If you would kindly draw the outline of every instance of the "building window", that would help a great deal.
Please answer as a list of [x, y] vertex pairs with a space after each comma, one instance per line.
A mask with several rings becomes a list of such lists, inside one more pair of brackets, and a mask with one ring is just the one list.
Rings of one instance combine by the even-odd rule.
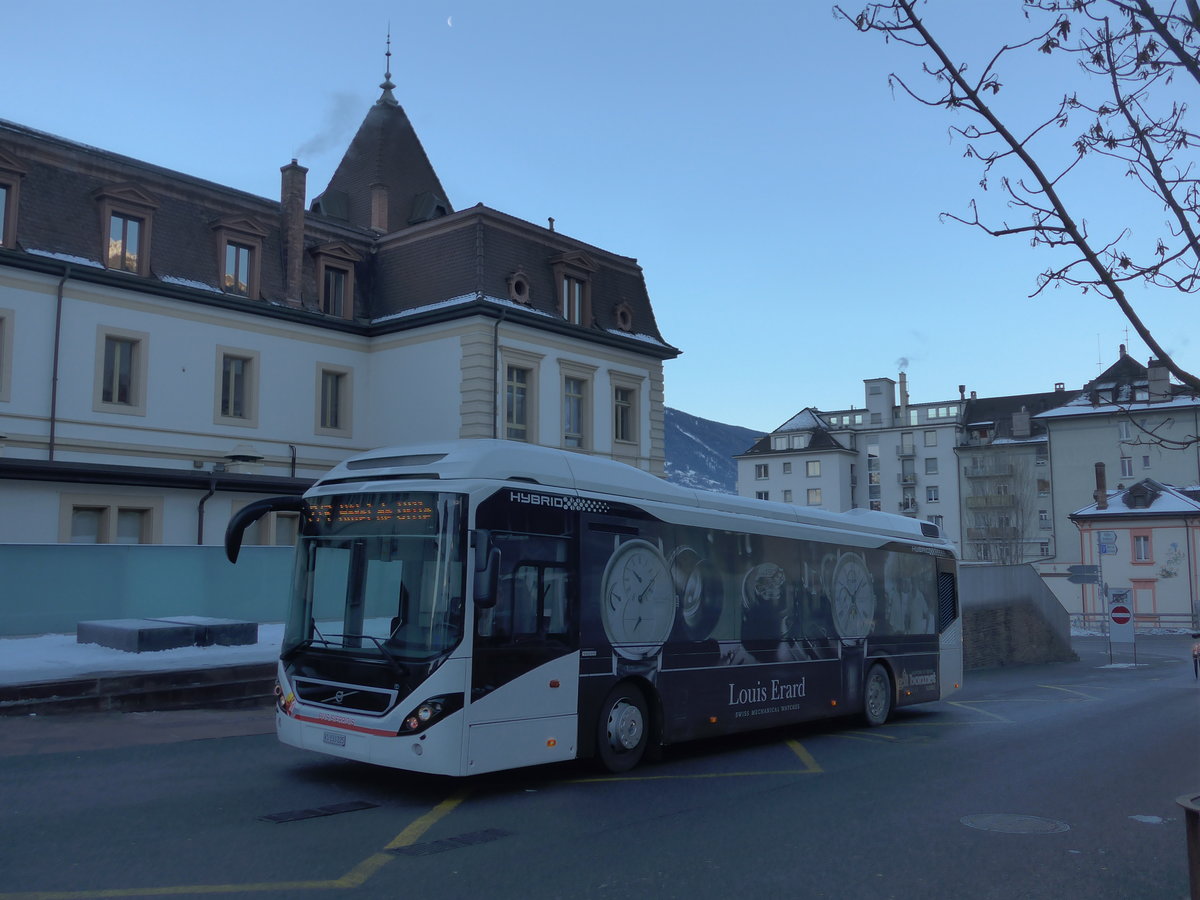
[[0, 309], [0, 402], [11, 401], [13, 331], [15, 318], [15, 312], [10, 309]]
[[11, 247], [13, 242], [9, 236], [12, 216], [10, 209], [10, 199], [13, 192], [8, 184], [0, 183], [0, 246]]
[[1147, 454], [1142, 456], [1142, 465], [1143, 469], [1149, 469], [1151, 466], [1151, 456]]
[[1037, 481], [1037, 493], [1039, 497], [1044, 497], [1049, 496], [1050, 490], [1050, 484], [1048, 479], [1039, 478]]
[[1120, 459], [1120, 473], [1122, 477], [1131, 477], [1133, 474], [1133, 461], [1131, 457], [1122, 456]]
[[614, 441], [633, 442], [635, 438], [634, 393], [631, 388], [618, 387], [614, 389]]
[[1150, 533], [1136, 533], [1132, 533], [1133, 557], [1134, 563], [1152, 563], [1152, 550]]
[[216, 388], [217, 404], [215, 419], [216, 424], [257, 425], [258, 352], [221, 347], [217, 347], [217, 366], [218, 380]]
[[1118, 424], [1119, 439], [1122, 441], [1128, 441], [1132, 439], [1131, 430], [1131, 423], [1127, 420], [1120, 420]]
[[576, 324], [584, 324], [584, 299], [586, 282], [578, 278], [570, 276], [564, 276], [562, 280], [561, 294], [563, 305], [563, 317], [569, 322]]
[[821, 464], [819, 460], [810, 460], [805, 462], [806, 474], [807, 477], [819, 477], [821, 470]]
[[352, 319], [354, 315], [355, 267], [362, 259], [362, 255], [344, 242], [333, 241], [311, 249], [316, 263], [316, 282], [319, 292], [319, 309], [326, 314], [337, 318]]
[[156, 498], [141, 498], [79, 495], [64, 495], [61, 499], [60, 528], [60, 541], [67, 543], [100, 544], [144, 544], [161, 542], [162, 499]]
[[346, 270], [333, 267], [325, 267], [322, 286], [321, 305], [322, 311], [332, 316], [345, 317], [346, 301], [346, 288], [348, 281], [348, 274]]
[[222, 288], [225, 292], [245, 296], [250, 296], [252, 280], [252, 267], [255, 263], [254, 248], [247, 245], [230, 241], [225, 244], [224, 265], [222, 279]]
[[1039, 555], [1043, 557], [1049, 556], [1050, 551], [1050, 547], [1049, 542], [1039, 542]]
[[938, 434], [937, 430], [932, 429], [924, 431], [924, 446], [929, 447], [933, 447], [937, 446], [937, 442]]
[[347, 437], [352, 433], [352, 419], [351, 369], [344, 367], [318, 363], [317, 372], [317, 413], [316, 432], [320, 434]]
[[103, 244], [101, 258], [107, 268], [143, 275], [148, 274], [151, 248], [152, 220], [157, 203], [152, 197], [132, 184], [106, 186], [92, 193], [99, 205]]
[[925, 475], [933, 475], [938, 474], [938, 459], [935, 457], [925, 458]]
[[927, 516], [927, 521], [935, 525], [940, 529], [943, 525], [944, 517], [939, 514]]
[[1051, 521], [1049, 511], [1045, 509], [1039, 509], [1038, 514], [1039, 528], [1044, 529], [1051, 529]]
[[870, 424], [875, 425], [882, 424], [882, 413], [871, 413], [870, 418]]
[[769, 491], [755, 491], [755, 499], [760, 500], [769, 500]]
[[260, 271], [263, 254], [263, 242], [269, 231], [255, 220], [241, 216], [226, 216], [212, 223], [216, 244], [219, 285], [223, 292], [256, 300], [260, 295]]
[[107, 249], [105, 260], [107, 268], [132, 272], [136, 273], [140, 271], [139, 257], [143, 219], [118, 213], [112, 213], [109, 218], [109, 229]]
[[782, 474], [791, 474], [792, 470], [792, 462], [782, 462]]
[[926, 502], [939, 502], [939, 488], [935, 485], [930, 485], [926, 487]]
[[505, 389], [505, 435], [508, 439], [524, 441], [529, 440], [530, 420], [530, 370], [509, 364], [506, 368]]
[[807, 491], [807, 505], [812, 506], [819, 506], [822, 502], [822, 490], [819, 488], [809, 488]]
[[95, 381], [93, 403], [95, 411], [144, 415], [146, 406], [146, 365], [148, 337], [145, 333], [111, 329], [100, 327], [97, 334]]
[[792, 490], [786, 489], [783, 492], [783, 502], [788, 503], [792, 503], [793, 494]]
[[574, 252], [565, 254], [552, 261], [557, 293], [557, 304], [560, 315], [568, 322], [585, 326], [590, 325], [592, 319], [590, 289], [590, 277], [598, 268], [585, 254]]
[[755, 480], [763, 480], [769, 477], [769, 464], [755, 464]]
[[570, 448], [583, 448], [585, 444], [586, 382], [581, 378], [568, 376], [563, 379], [563, 407], [562, 412], [563, 446]]

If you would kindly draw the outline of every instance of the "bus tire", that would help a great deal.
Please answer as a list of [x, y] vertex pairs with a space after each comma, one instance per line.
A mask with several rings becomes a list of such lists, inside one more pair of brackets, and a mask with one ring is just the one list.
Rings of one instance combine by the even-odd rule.
[[616, 774], [626, 772], [635, 767], [643, 758], [649, 738], [650, 724], [646, 701], [641, 691], [633, 683], [626, 682], [616, 686], [605, 699], [597, 724], [597, 751], [600, 763], [608, 772]]
[[864, 717], [868, 725], [874, 727], [883, 725], [890, 717], [894, 704], [894, 693], [892, 679], [887, 667], [879, 663], [875, 663], [869, 668], [864, 685]]

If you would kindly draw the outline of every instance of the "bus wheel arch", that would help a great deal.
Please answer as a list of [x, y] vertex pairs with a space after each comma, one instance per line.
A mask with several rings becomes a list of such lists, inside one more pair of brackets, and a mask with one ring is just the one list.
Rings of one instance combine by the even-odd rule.
[[863, 689], [863, 717], [869, 726], [876, 727], [885, 724], [896, 708], [898, 699], [895, 677], [888, 662], [881, 660], [876, 660], [868, 667]]
[[652, 691], [648, 691], [634, 679], [626, 679], [612, 688], [601, 705], [596, 725], [596, 753], [601, 766], [611, 773], [618, 774], [631, 770], [644, 758], [649, 747], [657, 743], [657, 716]]

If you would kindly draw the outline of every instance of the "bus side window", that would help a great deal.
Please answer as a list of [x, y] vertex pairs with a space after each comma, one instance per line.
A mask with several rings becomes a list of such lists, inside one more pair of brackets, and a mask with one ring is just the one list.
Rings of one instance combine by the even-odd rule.
[[567, 630], [566, 589], [568, 573], [562, 565], [531, 561], [522, 561], [514, 571], [512, 579], [512, 607], [513, 614], [512, 633], [515, 638], [533, 639], [562, 638]]

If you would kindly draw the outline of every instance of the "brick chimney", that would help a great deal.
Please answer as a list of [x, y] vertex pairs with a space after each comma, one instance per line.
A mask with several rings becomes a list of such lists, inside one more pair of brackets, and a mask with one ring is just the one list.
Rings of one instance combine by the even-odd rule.
[[1102, 461], [1095, 463], [1095, 474], [1096, 488], [1093, 495], [1098, 510], [1103, 510], [1108, 509], [1105, 465]]
[[1170, 373], [1164, 363], [1156, 359], [1150, 359], [1147, 366], [1148, 382], [1148, 397], [1150, 402], [1161, 402], [1171, 399]]
[[300, 166], [295, 158], [289, 164], [281, 168], [281, 209], [285, 267], [284, 278], [285, 298], [288, 303], [297, 306], [302, 305], [302, 285], [304, 238], [304, 224], [307, 168]]

